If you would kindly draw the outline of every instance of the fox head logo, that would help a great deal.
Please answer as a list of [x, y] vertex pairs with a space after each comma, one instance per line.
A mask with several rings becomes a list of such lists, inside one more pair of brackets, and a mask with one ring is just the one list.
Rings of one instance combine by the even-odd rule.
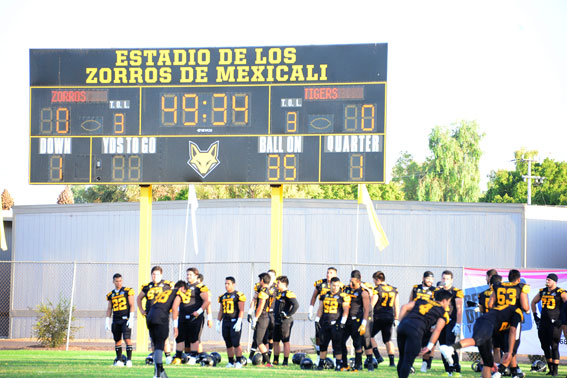
[[198, 145], [191, 141], [189, 141], [189, 148], [190, 158], [187, 163], [203, 178], [204, 178], [215, 168], [221, 163], [218, 159], [219, 141], [212, 143], [206, 151], [202, 151], [198, 146]]

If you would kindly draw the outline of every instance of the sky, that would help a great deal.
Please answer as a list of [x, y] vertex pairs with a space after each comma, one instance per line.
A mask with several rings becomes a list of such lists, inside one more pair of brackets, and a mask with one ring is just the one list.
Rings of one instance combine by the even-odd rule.
[[0, 75], [2, 86], [0, 94], [0, 191], [8, 189], [16, 205], [53, 204], [65, 186], [28, 185], [29, 141], [29, 48], [106, 48], [282, 46], [332, 44], [388, 43], [388, 70], [386, 156], [387, 182], [390, 178], [391, 169], [402, 151], [408, 151], [420, 163], [429, 155], [428, 136], [434, 126], [448, 126], [460, 120], [476, 121], [485, 135], [481, 143], [481, 189], [485, 189], [489, 172], [500, 169], [513, 169], [514, 151], [524, 148], [539, 151], [539, 159], [567, 160], [567, 17], [567, 1], [349, 1], [290, 0], [286, 1], [160, 1], [130, 0], [64, 1], [1, 0], [0, 5]]

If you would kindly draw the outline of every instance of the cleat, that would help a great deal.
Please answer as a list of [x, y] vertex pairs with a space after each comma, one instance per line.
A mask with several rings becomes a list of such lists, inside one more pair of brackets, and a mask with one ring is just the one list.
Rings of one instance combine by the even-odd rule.
[[242, 368], [242, 364], [240, 362], [236, 362], [234, 366], [234, 368], [238, 369]]
[[455, 351], [453, 347], [452, 346], [444, 345], [440, 345], [439, 348], [440, 351], [447, 361], [447, 362], [451, 367], [454, 363], [453, 358], [453, 354]]
[[196, 363], [196, 358], [192, 356], [193, 357], [190, 357], [188, 361], [188, 365], [195, 365]]
[[172, 363], [173, 359], [171, 356], [167, 356], [165, 360], [165, 363], [169, 365], [170, 364]]
[[428, 369], [427, 368], [427, 361], [423, 361], [422, 364], [420, 371], [420, 372], [425, 373], [426, 373]]
[[127, 360], [126, 365], [124, 366], [128, 367], [132, 367], [132, 362], [131, 360]]
[[381, 356], [380, 355], [377, 359], [377, 364], [379, 364], [383, 362], [384, 362], [384, 358]]
[[123, 362], [119, 360], [120, 361], [115, 361], [114, 364], [114, 366], [120, 367], [124, 366], [124, 363]]
[[287, 362], [283, 362], [282, 365], [283, 366], [288, 366], [288, 363]]
[[229, 362], [224, 366], [227, 368], [234, 368], [235, 365]]

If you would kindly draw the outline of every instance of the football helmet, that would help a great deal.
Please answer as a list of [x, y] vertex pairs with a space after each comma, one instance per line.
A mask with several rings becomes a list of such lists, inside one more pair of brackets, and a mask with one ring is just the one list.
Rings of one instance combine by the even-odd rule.
[[312, 370], [314, 365], [313, 366], [313, 361], [308, 357], [306, 357], [302, 359], [300, 363], [300, 368], [304, 370]]
[[297, 352], [299, 353], [295, 353], [292, 357], [292, 361], [294, 365], [295, 364], [299, 365], [302, 359], [306, 357], [307, 356], [305, 353]]
[[540, 360], [536, 360], [532, 363], [531, 370], [529, 371], [540, 372], [546, 372], [547, 370], [547, 366], [545, 362]]
[[262, 355], [258, 353], [257, 353], [253, 356], [252, 360], [252, 364], [256, 366], [257, 365], [261, 365], [262, 363]]
[[210, 356], [215, 360], [216, 364], [218, 364], [220, 363], [222, 359], [221, 355], [217, 352], [214, 352], [210, 353]]

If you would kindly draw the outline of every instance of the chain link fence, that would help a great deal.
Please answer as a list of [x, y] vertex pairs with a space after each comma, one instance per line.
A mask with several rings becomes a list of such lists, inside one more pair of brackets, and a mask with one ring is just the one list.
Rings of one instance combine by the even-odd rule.
[[[136, 297], [139, 293], [138, 280], [138, 263], [0, 262], [0, 338], [33, 338], [32, 330], [37, 318], [36, 308], [41, 303], [57, 303], [62, 299], [69, 299], [75, 308], [73, 325], [80, 327], [74, 336], [78, 339], [93, 340], [110, 339], [112, 335], [104, 330], [104, 321], [107, 305], [105, 295], [113, 289], [112, 276], [116, 273], [122, 274], [124, 286], [134, 287]], [[364, 281], [372, 283], [372, 274], [379, 269], [384, 272], [388, 283], [398, 288], [400, 295], [400, 304], [407, 303], [413, 285], [421, 282], [424, 271], [431, 270], [439, 280], [443, 270], [451, 270], [454, 275], [454, 286], [462, 288], [463, 267], [341, 264], [284, 262], [280, 274], [288, 276], [290, 283], [289, 288], [297, 294], [300, 307], [295, 319], [291, 342], [295, 345], [311, 345], [311, 339], [314, 335], [314, 324], [306, 319], [315, 281], [325, 277], [327, 268], [333, 265], [338, 271], [338, 276], [346, 283], [350, 278], [350, 272], [354, 269], [360, 270]], [[246, 311], [253, 295], [253, 286], [257, 282], [259, 274], [269, 269], [269, 261], [259, 262], [244, 262], [200, 263], [195, 265], [204, 276], [204, 282], [211, 291], [213, 319], [220, 307], [217, 298], [225, 292], [224, 286], [225, 276], [235, 276], [238, 290], [244, 292], [247, 298]], [[194, 264], [155, 263], [163, 268], [163, 278], [173, 281], [186, 278], [186, 269]], [[222, 342], [221, 336], [205, 326], [201, 340]], [[252, 338], [249, 326], [246, 322], [242, 337], [244, 344]], [[149, 282], [151, 277], [149, 271], [143, 282]], [[133, 339], [137, 339], [135, 329]]]

